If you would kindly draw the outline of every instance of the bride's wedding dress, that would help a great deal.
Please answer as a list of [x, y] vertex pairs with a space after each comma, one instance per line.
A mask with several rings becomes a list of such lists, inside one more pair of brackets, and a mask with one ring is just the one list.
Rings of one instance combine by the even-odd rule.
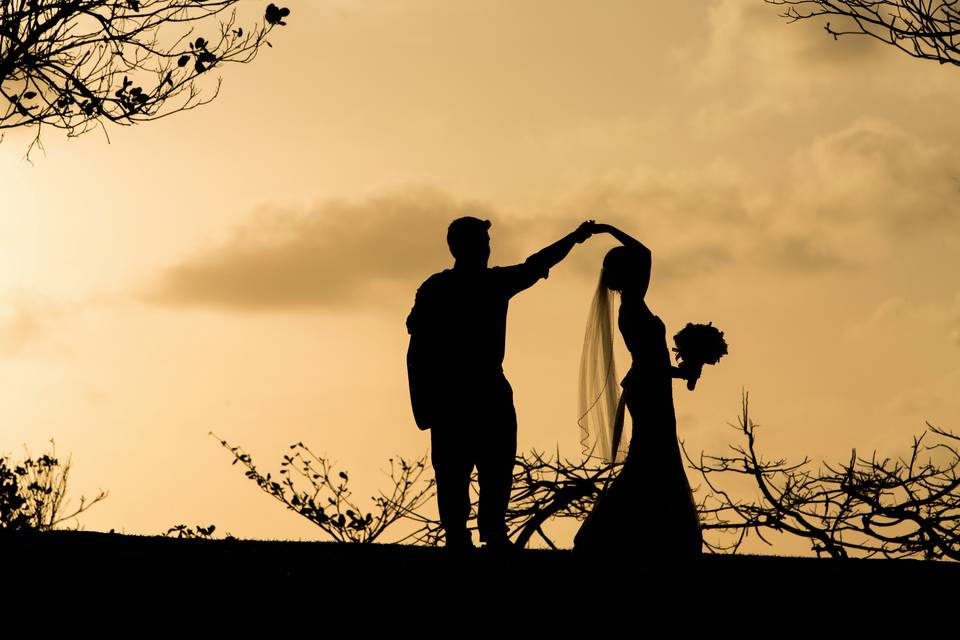
[[634, 555], [652, 560], [668, 558], [692, 558], [700, 555], [702, 544], [697, 513], [678, 444], [672, 389], [673, 369], [667, 345], [665, 325], [647, 306], [642, 297], [623, 296], [619, 312], [618, 327], [632, 358], [632, 366], [622, 382], [624, 403], [633, 423], [626, 459], [619, 473], [600, 497], [576, 536], [574, 545], [577, 551]]

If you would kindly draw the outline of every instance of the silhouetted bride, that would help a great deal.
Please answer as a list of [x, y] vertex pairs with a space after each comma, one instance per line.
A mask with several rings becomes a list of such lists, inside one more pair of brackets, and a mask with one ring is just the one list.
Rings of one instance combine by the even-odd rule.
[[[651, 558], [692, 558], [700, 555], [702, 543], [697, 513], [678, 445], [671, 379], [684, 378], [692, 390], [704, 363], [714, 362], [727, 351], [720, 332], [708, 325], [688, 325], [687, 329], [702, 337], [700, 328], [707, 329], [710, 356], [684, 357], [680, 367], [672, 366], [664, 323], [649, 309], [645, 301], [651, 273], [651, 252], [643, 244], [611, 225], [595, 224], [592, 233], [609, 233], [623, 244], [610, 250], [605, 257], [587, 329], [581, 366], [580, 423], [585, 451], [611, 459], [623, 456], [621, 438], [624, 408], [632, 415], [632, 434], [620, 472], [603, 493], [576, 536], [574, 546], [577, 551], [629, 554]], [[633, 362], [622, 383], [623, 397], [619, 398], [613, 354], [613, 291], [620, 294], [618, 326]], [[681, 333], [676, 342], [681, 347]]]

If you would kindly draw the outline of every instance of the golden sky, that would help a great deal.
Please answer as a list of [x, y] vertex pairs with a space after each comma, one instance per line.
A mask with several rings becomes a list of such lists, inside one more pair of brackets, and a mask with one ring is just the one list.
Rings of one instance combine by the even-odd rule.
[[[387, 458], [424, 454], [429, 440], [413, 424], [406, 391], [404, 321], [420, 281], [451, 264], [443, 238], [450, 219], [468, 213], [493, 220], [491, 264], [513, 264], [592, 217], [620, 226], [652, 248], [655, 268], [648, 301], [673, 333], [687, 323], [712, 321], [726, 331], [731, 355], [705, 373], [695, 393], [675, 385], [680, 435], [691, 450], [721, 451], [732, 439], [742, 389], [749, 390], [764, 453], [845, 461], [851, 448], [901, 454], [925, 422], [960, 430], [959, 151], [960, 69], [914, 60], [873, 41], [830, 38], [817, 23], [789, 25], [760, 0], [613, 1], [449, 0], [292, 1], [290, 19], [252, 65], [224, 69], [222, 94], [208, 107], [148, 124], [69, 139], [45, 131], [45, 152], [23, 162], [29, 132], [9, 132], [0, 146], [0, 386], [0, 451], [20, 456], [23, 442], [36, 452], [51, 438], [74, 459], [73, 494], [108, 489], [111, 496], [82, 519], [85, 528], [156, 534], [177, 523], [210, 524], [241, 537], [318, 539], [320, 531], [260, 493], [207, 431], [244, 447], [262, 467], [276, 470], [288, 444], [300, 440], [348, 468], [360, 498], [383, 486]], [[614, 242], [605, 236], [575, 249], [569, 260], [511, 303], [505, 370], [515, 389], [521, 446], [579, 456], [576, 390], [582, 332], [602, 255]]]

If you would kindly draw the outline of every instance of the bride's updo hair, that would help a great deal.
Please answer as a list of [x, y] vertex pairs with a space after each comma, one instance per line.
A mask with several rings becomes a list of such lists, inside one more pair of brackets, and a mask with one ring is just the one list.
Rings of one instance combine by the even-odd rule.
[[651, 256], [649, 251], [645, 248], [636, 249], [624, 246], [617, 246], [608, 251], [603, 261], [600, 281], [601, 285], [612, 291], [645, 294], [649, 284], [651, 269]]

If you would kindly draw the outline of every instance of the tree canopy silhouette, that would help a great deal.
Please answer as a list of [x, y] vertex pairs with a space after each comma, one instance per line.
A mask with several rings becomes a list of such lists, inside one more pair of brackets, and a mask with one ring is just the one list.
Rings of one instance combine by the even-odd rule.
[[54, 530], [65, 522], [75, 519], [95, 504], [106, 498], [108, 493], [101, 490], [90, 500], [82, 496], [79, 507], [70, 510], [67, 492], [71, 461], [70, 456], [62, 464], [56, 453], [55, 444], [51, 439], [51, 452], [34, 458], [26, 448], [26, 458], [21, 463], [10, 463], [8, 456], [0, 456], [0, 533], [32, 531], [41, 532]]
[[245, 28], [238, 23], [236, 7], [239, 0], [0, 0], [0, 130], [22, 127], [38, 128], [28, 151], [40, 143], [40, 131], [44, 125], [66, 130], [69, 136], [81, 135], [105, 120], [125, 126], [156, 119], [208, 103], [216, 97], [220, 87], [220, 78], [210, 87], [200, 79], [213, 68], [228, 62], [248, 63], [255, 58], [273, 28], [283, 24], [289, 10], [269, 3], [261, 21]]
[[783, 16], [792, 22], [821, 17], [836, 19], [826, 23], [825, 30], [835, 38], [848, 35], [865, 35], [889, 44], [914, 57], [937, 61], [942, 64], [960, 65], [960, 8], [955, 0], [764, 0], [769, 4], [785, 6]]

